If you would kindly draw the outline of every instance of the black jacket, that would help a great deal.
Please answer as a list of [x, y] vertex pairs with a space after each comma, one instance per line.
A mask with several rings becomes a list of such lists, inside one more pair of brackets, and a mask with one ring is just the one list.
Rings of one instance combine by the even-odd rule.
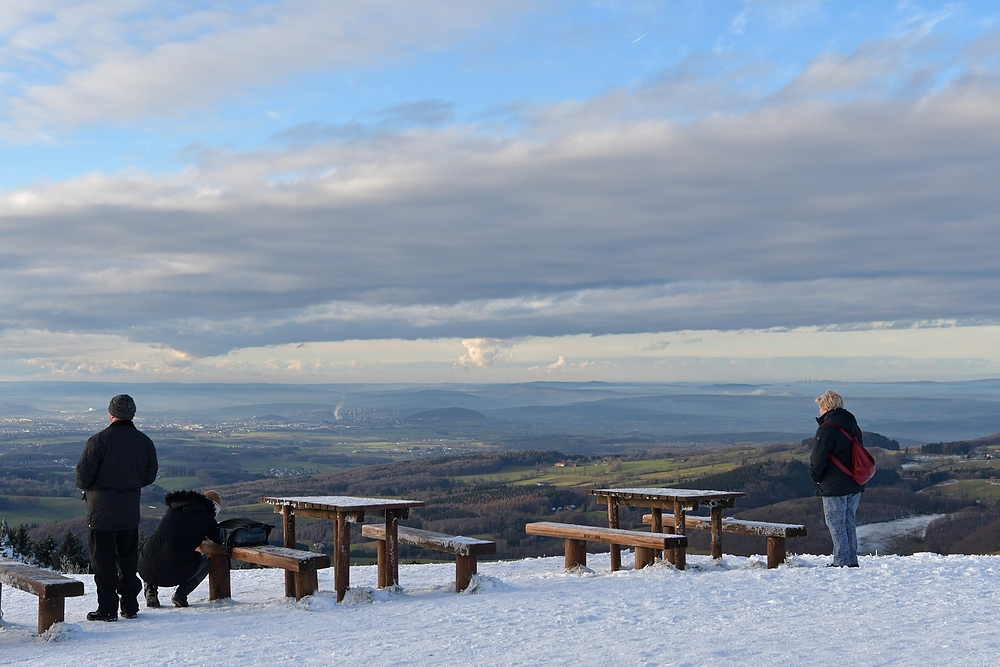
[[176, 491], [166, 495], [165, 500], [167, 508], [154, 533], [145, 543], [139, 558], [138, 572], [144, 581], [156, 586], [176, 586], [190, 579], [196, 572], [201, 562], [201, 555], [195, 550], [205, 538], [218, 541], [218, 529], [212, 501], [196, 491]]
[[120, 420], [112, 423], [105, 429], [88, 440], [76, 467], [76, 485], [85, 491], [88, 527], [99, 530], [126, 530], [138, 528], [140, 518], [139, 505], [141, 488], [155, 482], [158, 466], [155, 448], [151, 440], [136, 428], [132, 421]]
[[839, 426], [863, 443], [863, 435], [853, 414], [842, 408], [829, 411], [816, 419], [819, 424], [810, 461], [810, 470], [812, 478], [817, 485], [817, 494], [823, 496], [843, 496], [863, 492], [864, 486], [858, 484], [835, 464], [827, 458], [831, 452], [848, 470], [852, 470], [852, 442], [835, 426], [822, 425], [822, 422], [830, 422]]

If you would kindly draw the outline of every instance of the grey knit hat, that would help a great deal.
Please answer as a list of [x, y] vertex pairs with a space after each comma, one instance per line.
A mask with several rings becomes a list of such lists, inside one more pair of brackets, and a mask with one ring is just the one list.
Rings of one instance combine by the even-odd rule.
[[109, 414], [116, 418], [124, 420], [132, 420], [136, 412], [136, 406], [132, 397], [126, 394], [120, 394], [111, 399], [108, 410]]

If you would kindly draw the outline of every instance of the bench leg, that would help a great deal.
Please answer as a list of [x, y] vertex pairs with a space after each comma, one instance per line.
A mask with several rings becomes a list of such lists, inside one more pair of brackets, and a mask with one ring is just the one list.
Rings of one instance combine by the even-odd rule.
[[462, 592], [469, 586], [472, 576], [477, 573], [477, 557], [474, 553], [466, 556], [460, 555], [456, 555], [456, 592]]
[[[651, 511], [652, 522], [651, 527], [651, 532], [656, 533], [662, 533], [663, 529], [662, 520], [662, 508], [652, 508]], [[656, 550], [654, 555], [662, 558], [664, 553], [660, 550]]]
[[226, 599], [231, 597], [230, 562], [228, 555], [221, 555], [217, 556], [209, 556], [209, 580], [210, 600]]
[[38, 612], [37, 627], [39, 636], [47, 630], [55, 623], [64, 621], [65, 598], [59, 597], [57, 598], [39, 598], [38, 603]]
[[300, 600], [304, 597], [314, 594], [318, 588], [318, 573], [314, 569], [313, 571], [289, 573], [293, 575], [296, 594], [296, 601]]
[[656, 549], [644, 547], [635, 547], [635, 570], [638, 570], [652, 564], [655, 560]]
[[[565, 539], [565, 568], [569, 569], [579, 565], [586, 566], [587, 561], [586, 540]], [[615, 553], [616, 545], [612, 545], [612, 553]]]
[[379, 589], [387, 587], [391, 578], [388, 569], [387, 546], [386, 541], [381, 539], [377, 541], [377, 584]]
[[780, 564], [784, 562], [786, 558], [786, 538], [782, 537], [767, 537], [767, 565], [768, 569], [776, 568]]
[[[667, 561], [672, 564], [675, 564], [676, 549], [666, 549], [664, 553]], [[663, 527], [663, 532], [667, 534], [675, 534], [675, 530], [672, 523], [669, 525]]]

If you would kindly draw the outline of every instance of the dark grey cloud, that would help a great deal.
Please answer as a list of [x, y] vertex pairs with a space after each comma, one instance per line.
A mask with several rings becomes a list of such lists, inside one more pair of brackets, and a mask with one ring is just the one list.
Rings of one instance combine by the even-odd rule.
[[[303, 146], [264, 153], [216, 156], [189, 180], [106, 180], [97, 191], [81, 182], [36, 191], [37, 203], [6, 207], [0, 223], [5, 248], [0, 273], [0, 321], [4, 327], [113, 332], [205, 355], [247, 345], [357, 338], [484, 337], [656, 331], [692, 328], [780, 327], [919, 320], [1000, 321], [1000, 198], [995, 183], [1000, 167], [1000, 89], [993, 77], [978, 74], [916, 101], [868, 100], [844, 104], [784, 100], [741, 114], [713, 117], [684, 125], [652, 120], [600, 125], [567, 121], [567, 129], [544, 140], [494, 139], [452, 129]], [[433, 106], [397, 113], [427, 120], [448, 110]], [[123, 194], [141, 185], [150, 193], [130, 200]]]

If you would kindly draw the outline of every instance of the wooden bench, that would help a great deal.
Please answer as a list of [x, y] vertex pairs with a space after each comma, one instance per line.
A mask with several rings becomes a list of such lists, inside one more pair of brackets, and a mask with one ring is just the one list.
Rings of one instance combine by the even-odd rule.
[[222, 545], [205, 539], [197, 550], [208, 556], [210, 561], [209, 581], [210, 589], [210, 600], [231, 598], [230, 559], [245, 562], [282, 569], [293, 574], [294, 580], [294, 595], [297, 601], [316, 592], [318, 585], [317, 570], [330, 567], [331, 563], [329, 555], [271, 545], [234, 547], [228, 550]]
[[[462, 592], [469, 586], [472, 575], [477, 573], [477, 556], [496, 554], [496, 543], [491, 541], [461, 536], [455, 536], [407, 527], [397, 526], [397, 540], [403, 544], [455, 554], [456, 558], [456, 579], [455, 588], [456, 592]], [[378, 588], [384, 588], [390, 581], [398, 581], [398, 576], [390, 577], [388, 562], [386, 555], [386, 526], [382, 524], [364, 524], [362, 528], [362, 536], [378, 540]]]
[[[586, 541], [597, 541], [618, 545], [635, 547], [635, 569], [640, 569], [653, 563], [657, 551], [677, 549], [683, 551], [687, 546], [687, 538], [682, 535], [636, 531], [551, 522], [526, 523], [525, 530], [526, 534], [565, 538], [565, 565], [567, 569], [580, 565], [586, 565]], [[612, 571], [619, 569], [612, 560]], [[683, 569], [683, 559], [679, 559], [680, 564], [678, 569]]]
[[[801, 525], [761, 522], [728, 518], [723, 518], [721, 524], [721, 531], [726, 532], [761, 536], [767, 538], [767, 567], [771, 569], [775, 568], [786, 560], [786, 539], [790, 537], [806, 536], [806, 527]], [[711, 530], [711, 517], [704, 517], [685, 515], [685, 527], [694, 529]], [[662, 526], [667, 527], [674, 527], [674, 514], [662, 514]], [[642, 519], [644, 524], [652, 525], [653, 520], [652, 514], [645, 514]]]
[[40, 635], [56, 622], [63, 622], [65, 618], [65, 598], [85, 595], [83, 582], [52, 572], [6, 559], [0, 558], [0, 603], [2, 603], [2, 588], [4, 584], [38, 596], [38, 608], [37, 631]]

